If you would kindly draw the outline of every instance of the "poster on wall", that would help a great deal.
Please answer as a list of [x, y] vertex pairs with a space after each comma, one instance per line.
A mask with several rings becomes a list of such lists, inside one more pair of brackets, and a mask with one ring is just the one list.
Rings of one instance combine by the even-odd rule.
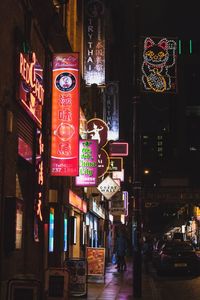
[[70, 295], [75, 296], [83, 296], [87, 294], [87, 260], [83, 258], [71, 258], [66, 261], [66, 265], [67, 269], [68, 270], [70, 275], [69, 286]]
[[79, 174], [80, 175], [75, 178], [75, 182], [77, 186], [96, 186], [97, 184], [97, 166], [98, 166], [97, 162], [98, 144], [97, 140], [80, 140], [79, 143]]
[[147, 37], [143, 39], [142, 67], [141, 71], [142, 75], [141, 81], [142, 85], [142, 89], [144, 92], [163, 93], [176, 93], [177, 88], [176, 77], [176, 57], [177, 43], [175, 39], [168, 38], [164, 37]]
[[52, 114], [51, 137], [51, 176], [77, 176], [79, 172], [78, 166], [79, 156], [78, 158], [79, 148], [79, 122], [80, 118], [79, 89], [79, 57], [78, 53], [63, 53], [59, 54], [54, 54], [53, 58], [52, 99]]
[[87, 247], [87, 253], [86, 255], [88, 263], [88, 275], [100, 276], [104, 276], [105, 272], [105, 248], [99, 248]]

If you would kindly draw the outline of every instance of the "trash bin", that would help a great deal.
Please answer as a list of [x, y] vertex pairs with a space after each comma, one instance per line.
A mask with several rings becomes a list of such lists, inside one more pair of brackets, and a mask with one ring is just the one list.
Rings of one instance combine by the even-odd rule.
[[87, 260], [84, 258], [70, 258], [65, 261], [65, 267], [66, 265], [68, 272], [69, 270], [69, 285], [70, 295], [78, 297], [85, 296], [87, 295]]

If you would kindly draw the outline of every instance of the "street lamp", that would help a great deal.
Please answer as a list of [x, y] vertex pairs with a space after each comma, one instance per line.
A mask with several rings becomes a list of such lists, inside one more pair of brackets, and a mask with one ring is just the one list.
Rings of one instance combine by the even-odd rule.
[[133, 209], [132, 218], [133, 248], [133, 295], [136, 297], [141, 297], [142, 293], [142, 268], [141, 245], [141, 212], [142, 208], [141, 197], [141, 149], [140, 140], [139, 117], [139, 113], [140, 97], [133, 97], [133, 116], [134, 114], [133, 121], [133, 186], [134, 204]]
[[140, 112], [140, 79], [139, 77], [140, 73], [139, 54], [140, 54], [139, 50], [140, 30], [139, 26], [140, 18], [140, 6], [139, 4], [140, 0], [135, 0], [134, 13], [134, 46], [133, 61], [134, 65], [133, 74], [134, 75], [133, 82], [133, 182], [132, 182], [134, 201], [134, 205], [132, 213], [132, 235], [133, 257], [133, 296], [139, 298], [141, 297], [142, 293], [142, 267], [141, 244], [141, 212], [142, 208], [141, 193], [141, 147]]

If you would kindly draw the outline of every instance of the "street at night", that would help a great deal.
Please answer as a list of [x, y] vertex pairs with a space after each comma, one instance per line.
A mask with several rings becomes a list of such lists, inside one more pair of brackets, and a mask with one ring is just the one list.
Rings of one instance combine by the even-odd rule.
[[[200, 287], [200, 277], [187, 274], [182, 272], [177, 274], [167, 274], [163, 276], [158, 276], [155, 271], [155, 269], [151, 266], [149, 274], [143, 274], [142, 287], [143, 285], [143, 293], [141, 299], [146, 300], [173, 300], [178, 299], [189, 300], [187, 299], [197, 300], [199, 299]], [[132, 265], [130, 264], [128, 269], [126, 273], [119, 274], [113, 266], [107, 268], [106, 278], [105, 283], [88, 283], [88, 296], [84, 299], [93, 300], [97, 300], [95, 299], [104, 300], [109, 300], [113, 299], [118, 300], [129, 300], [133, 299], [132, 294]], [[76, 299], [74, 296], [72, 299]]]
[[199, 4], [178, 1], [116, 0], [0, 0], [0, 33], [1, 37], [0, 102], [0, 300], [72, 300], [76, 299], [123, 300], [139, 299], [146, 300], [200, 300], [200, 99], [199, 95], [200, 69]]

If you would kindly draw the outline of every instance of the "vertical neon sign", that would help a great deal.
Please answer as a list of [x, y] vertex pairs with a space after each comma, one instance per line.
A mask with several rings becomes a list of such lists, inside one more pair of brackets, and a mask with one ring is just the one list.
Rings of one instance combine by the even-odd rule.
[[66, 213], [64, 213], [64, 251], [67, 251], [68, 249], [67, 244], [68, 246], [67, 242], [68, 244], [68, 222]]
[[73, 236], [73, 244], [76, 244], [77, 234], [77, 219], [75, 216], [73, 219], [73, 226], [74, 224], [73, 229], [74, 229]]
[[53, 55], [53, 69], [52, 92], [52, 115], [51, 138], [51, 176], [77, 176], [79, 172], [78, 166], [79, 138], [80, 105], [79, 104], [79, 58], [78, 53], [62, 53]]
[[50, 208], [49, 219], [49, 252], [53, 252], [54, 250], [54, 208]]
[[83, 75], [87, 86], [96, 83], [94, 84], [101, 85], [105, 85], [105, 10], [104, 1], [100, 0], [88, 0], [83, 2], [85, 6], [84, 19], [84, 39], [85, 43], [84, 48], [84, 73]]

